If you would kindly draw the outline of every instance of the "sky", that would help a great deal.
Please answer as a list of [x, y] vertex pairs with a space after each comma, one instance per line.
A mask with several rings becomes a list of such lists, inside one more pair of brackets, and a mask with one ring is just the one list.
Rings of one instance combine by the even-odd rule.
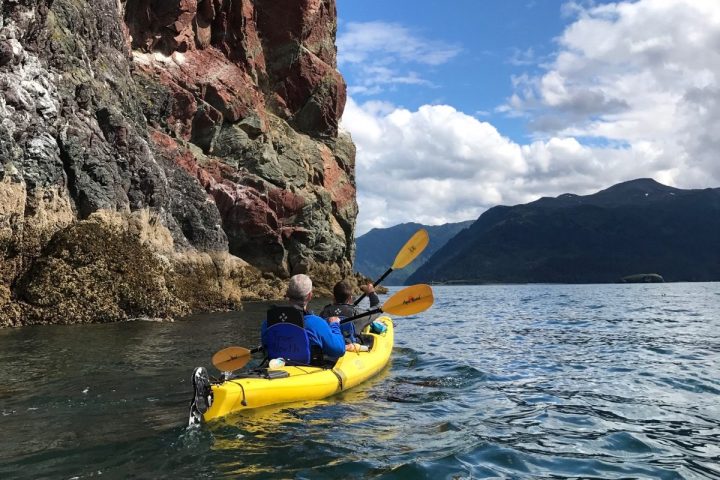
[[475, 219], [492, 205], [513, 205], [564, 193], [589, 194], [626, 180], [647, 177], [678, 188], [720, 187], [720, 0], [642, 0], [617, 2], [542, 0], [338, 0], [338, 68], [348, 84], [348, 99], [340, 127], [351, 134], [357, 148], [356, 166], [359, 212], [356, 235], [410, 221], [431, 225]]

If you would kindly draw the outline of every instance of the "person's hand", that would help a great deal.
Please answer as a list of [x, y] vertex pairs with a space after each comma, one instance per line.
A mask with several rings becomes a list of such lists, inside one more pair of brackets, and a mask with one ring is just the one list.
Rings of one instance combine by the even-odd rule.
[[333, 316], [328, 318], [328, 323], [338, 323], [340, 322], [340, 318], [336, 316]]
[[365, 294], [374, 293], [374, 287], [372, 284], [369, 284], [365, 285], [361, 285], [360, 287], [361, 291]]

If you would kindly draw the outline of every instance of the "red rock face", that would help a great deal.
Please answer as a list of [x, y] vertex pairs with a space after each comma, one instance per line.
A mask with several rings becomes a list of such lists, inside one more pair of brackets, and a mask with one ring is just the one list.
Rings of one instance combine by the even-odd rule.
[[267, 53], [269, 74], [272, 90], [276, 95], [278, 110], [295, 118], [301, 129], [308, 131], [313, 130], [333, 135], [337, 132], [337, 123], [342, 114], [346, 99], [346, 87], [343, 79], [336, 70], [336, 48], [334, 42], [336, 31], [336, 9], [334, 0], [257, 0], [257, 24]]
[[346, 99], [346, 85], [336, 69], [336, 10], [334, 0], [244, 0], [238, 1], [218, 0], [128, 0], [125, 4], [125, 20], [133, 50], [140, 52], [162, 54], [169, 57], [174, 53], [185, 54], [179, 73], [170, 75], [186, 87], [199, 89], [213, 101], [203, 98], [231, 121], [241, 120], [250, 110], [265, 111], [267, 102], [274, 113], [296, 125], [299, 130], [314, 136], [335, 136]]
[[335, 210], [343, 210], [349, 207], [354, 207], [356, 200], [356, 189], [347, 172], [342, 168], [344, 167], [327, 149], [322, 155], [324, 168], [323, 183], [324, 187], [329, 191], [333, 200]]
[[[314, 262], [343, 264], [342, 271], [349, 271], [355, 215], [354, 159], [337, 152], [337, 126], [345, 104], [345, 83], [336, 69], [336, 8], [333, 0], [177, 1], [127, 0], [124, 17], [130, 34], [136, 71], [164, 87], [170, 97], [167, 114], [155, 120], [159, 127], [150, 135], [163, 157], [171, 159], [199, 181], [219, 209], [231, 252], [261, 268], [288, 274], [297, 270], [306, 271]], [[314, 252], [316, 243], [336, 245], [318, 257]]]

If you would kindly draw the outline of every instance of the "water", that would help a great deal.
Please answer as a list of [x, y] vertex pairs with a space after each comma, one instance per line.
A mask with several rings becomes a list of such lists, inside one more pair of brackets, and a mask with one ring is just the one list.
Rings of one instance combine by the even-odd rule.
[[720, 478], [720, 283], [701, 284], [472, 286], [468, 287], [435, 287], [436, 306], [417, 317], [396, 318], [396, 343], [390, 367], [370, 382], [325, 401], [268, 408], [251, 414], [238, 414], [198, 429], [186, 429], [192, 367], [209, 365], [211, 353], [228, 345], [256, 346], [264, 304], [248, 304], [244, 312], [208, 316], [169, 323], [132, 322], [123, 324], [39, 327], [0, 331], [0, 478], [394, 478]]

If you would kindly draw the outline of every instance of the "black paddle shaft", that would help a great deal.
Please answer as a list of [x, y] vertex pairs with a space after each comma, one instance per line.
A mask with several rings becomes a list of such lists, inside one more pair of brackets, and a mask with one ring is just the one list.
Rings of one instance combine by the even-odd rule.
[[[393, 270], [393, 268], [389, 268], [380, 278], [373, 283], [373, 287], [375, 287], [390, 274]], [[356, 306], [366, 297], [366, 293], [364, 293], [354, 302], [354, 306]]]
[[378, 308], [375, 309], [360, 313], [356, 315], [342, 319], [339, 323], [344, 324], [352, 321], [357, 319], [372, 315], [378, 313], [382, 313], [382, 309]]

